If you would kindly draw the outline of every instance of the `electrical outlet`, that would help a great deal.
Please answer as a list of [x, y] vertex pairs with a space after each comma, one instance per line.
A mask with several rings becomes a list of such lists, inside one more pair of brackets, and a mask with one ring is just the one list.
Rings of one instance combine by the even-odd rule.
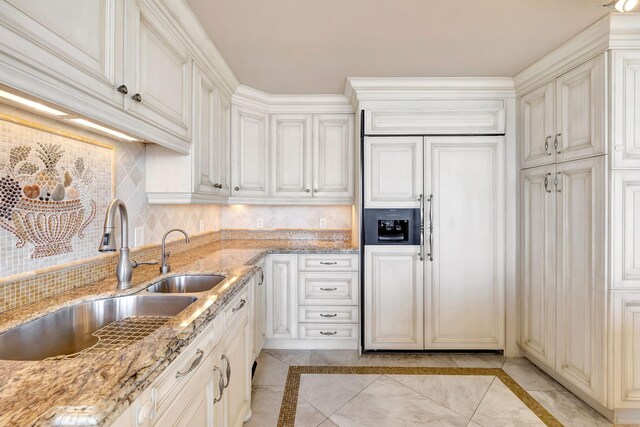
[[205, 230], [205, 221], [201, 219], [200, 218], [198, 225], [198, 231], [200, 232], [204, 232]]
[[264, 228], [264, 222], [263, 218], [257, 218], [257, 228], [260, 229]]
[[144, 244], [144, 228], [142, 227], [135, 227], [134, 230], [134, 240], [135, 240], [134, 244], [136, 247], [143, 246]]
[[322, 229], [326, 229], [327, 227], [327, 223], [326, 218], [322, 217], [321, 219], [320, 217], [320, 228]]

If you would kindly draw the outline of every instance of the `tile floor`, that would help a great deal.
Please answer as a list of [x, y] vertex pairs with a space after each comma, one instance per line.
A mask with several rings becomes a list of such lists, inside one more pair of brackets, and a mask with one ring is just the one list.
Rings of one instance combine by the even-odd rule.
[[[438, 425], [482, 427], [505, 426], [532, 426], [543, 425], [501, 381], [489, 376], [468, 377], [463, 382], [460, 377], [446, 376], [375, 375], [322, 375], [302, 375], [296, 417], [296, 426], [305, 427], [389, 426]], [[267, 427], [276, 426], [289, 365], [383, 366], [456, 367], [486, 367], [503, 369], [565, 426], [613, 426], [606, 419], [578, 399], [551, 378], [525, 359], [504, 357], [492, 354], [420, 354], [398, 355], [359, 355], [357, 351], [341, 350], [264, 350], [259, 357], [257, 370], [253, 381], [252, 402], [253, 416], [244, 427]]]

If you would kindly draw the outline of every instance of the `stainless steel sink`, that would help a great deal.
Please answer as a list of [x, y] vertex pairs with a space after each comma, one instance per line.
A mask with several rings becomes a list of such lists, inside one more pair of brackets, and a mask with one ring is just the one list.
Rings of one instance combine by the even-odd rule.
[[[150, 319], [155, 323], [147, 323], [146, 328], [156, 329], [170, 317], [178, 314], [197, 299], [191, 296], [132, 295], [80, 303], [57, 311], [0, 334], [0, 359], [11, 360], [42, 360], [58, 356], [72, 355], [94, 346], [99, 340], [96, 332], [115, 322], [129, 319], [134, 322], [138, 319], [142, 321]], [[127, 337], [130, 343], [137, 339], [134, 333]]]
[[208, 291], [213, 288], [226, 278], [225, 276], [213, 275], [183, 275], [179, 276], [176, 276], [165, 279], [147, 288], [147, 292], [158, 293], [195, 293]]

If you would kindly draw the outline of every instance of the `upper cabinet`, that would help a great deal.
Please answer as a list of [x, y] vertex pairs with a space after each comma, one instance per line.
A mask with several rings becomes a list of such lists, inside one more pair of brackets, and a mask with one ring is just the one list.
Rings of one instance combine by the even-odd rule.
[[611, 113], [612, 167], [618, 169], [640, 168], [640, 122], [638, 118], [640, 114], [640, 51], [614, 51], [612, 55], [611, 74], [612, 81], [611, 98]]
[[238, 106], [232, 106], [232, 194], [236, 196], [266, 196], [268, 192], [267, 182], [268, 176], [268, 144], [269, 140], [268, 129], [268, 115], [260, 111]]
[[521, 96], [519, 103], [519, 133], [521, 141], [521, 167], [528, 168], [606, 154], [604, 130], [606, 101], [605, 97], [604, 54], [595, 58], [569, 71], [555, 79]]
[[420, 196], [423, 192], [423, 137], [370, 137], [365, 140], [364, 153], [364, 190], [365, 208], [420, 208]]
[[123, 94], [117, 91], [117, 87], [122, 84], [124, 71], [122, 42], [124, 10], [122, 1], [114, 0], [67, 0], [63, 2], [43, 2], [36, 0], [11, 0], [0, 2], [0, 48], [2, 52], [18, 60], [33, 64], [38, 64], [41, 72], [49, 77], [59, 79], [112, 105], [123, 107]]
[[277, 197], [311, 197], [311, 164], [312, 154], [311, 131], [312, 120], [310, 114], [273, 114], [271, 118], [271, 139], [272, 143], [271, 158], [272, 171], [271, 176], [271, 192]]
[[128, 2], [132, 9], [128, 14], [130, 32], [126, 32], [125, 43], [127, 47], [126, 58], [129, 62], [125, 68], [128, 72], [127, 79], [128, 93], [126, 97], [125, 107], [133, 113], [188, 141], [190, 140], [191, 60], [184, 43], [176, 34], [170, 23], [165, 20], [144, 1]]
[[232, 192], [231, 203], [255, 204], [352, 204], [354, 195], [354, 135], [353, 114], [279, 113], [269, 113], [263, 108], [253, 108], [244, 104], [232, 106]]

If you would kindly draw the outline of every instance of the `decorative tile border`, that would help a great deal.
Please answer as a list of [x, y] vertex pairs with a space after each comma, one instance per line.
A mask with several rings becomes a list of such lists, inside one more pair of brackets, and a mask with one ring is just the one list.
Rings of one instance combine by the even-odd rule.
[[244, 229], [222, 229], [222, 240], [244, 240], [248, 239], [255, 240], [332, 240], [347, 241], [351, 239], [351, 229], [270, 229], [266, 230]]
[[289, 369], [281, 406], [278, 423], [278, 427], [294, 427], [300, 383], [302, 374], [355, 374], [406, 375], [434, 375], [467, 376], [494, 376], [501, 380], [538, 418], [548, 426], [555, 427], [562, 427], [561, 423], [504, 371], [499, 368], [446, 368], [424, 367], [380, 367], [358, 366], [290, 366]]

